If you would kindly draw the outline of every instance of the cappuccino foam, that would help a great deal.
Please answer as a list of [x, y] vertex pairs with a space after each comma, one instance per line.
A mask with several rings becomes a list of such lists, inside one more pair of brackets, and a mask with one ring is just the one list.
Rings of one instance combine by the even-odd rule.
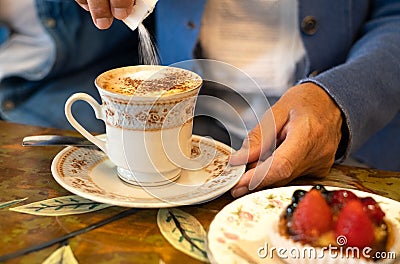
[[110, 92], [130, 96], [147, 96], [151, 97], [158, 96], [165, 96], [182, 93], [188, 91], [198, 88], [202, 83], [200, 76], [190, 71], [178, 68], [158, 66], [132, 66], [130, 67], [118, 68], [106, 72], [100, 75], [96, 80], [96, 84], [103, 89]]

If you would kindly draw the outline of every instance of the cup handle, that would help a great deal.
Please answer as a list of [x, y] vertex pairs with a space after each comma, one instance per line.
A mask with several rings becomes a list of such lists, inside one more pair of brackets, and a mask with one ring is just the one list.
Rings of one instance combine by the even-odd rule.
[[91, 142], [101, 149], [103, 152], [107, 153], [106, 148], [106, 142], [96, 137], [87, 131], [74, 117], [72, 113], [71, 108], [74, 102], [81, 100], [87, 102], [93, 109], [95, 113], [96, 118], [99, 119], [104, 120], [104, 116], [101, 107], [93, 97], [85, 93], [75, 93], [69, 97], [65, 104], [65, 115], [70, 124], [80, 133]]

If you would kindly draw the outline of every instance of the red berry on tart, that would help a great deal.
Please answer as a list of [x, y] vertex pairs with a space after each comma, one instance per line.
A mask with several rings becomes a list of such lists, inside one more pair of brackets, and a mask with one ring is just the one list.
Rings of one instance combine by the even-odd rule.
[[320, 192], [316, 190], [310, 190], [298, 204], [296, 209], [293, 214], [292, 219], [288, 224], [288, 228], [290, 229], [290, 233], [297, 237], [296, 239], [304, 241], [311, 242], [319, 238], [323, 234], [331, 229], [333, 224], [332, 218], [332, 214], [330, 208], [328, 204]]
[[[309, 245], [315, 247], [322, 247], [333, 246], [338, 249], [343, 248], [355, 248], [362, 250], [367, 247], [371, 249], [370, 254], [372, 257], [377, 252], [386, 252], [393, 246], [394, 238], [393, 225], [385, 218], [385, 214], [377, 202], [371, 197], [359, 197], [349, 190], [339, 190], [327, 191], [323, 185], [316, 185], [310, 191], [300, 190], [296, 190], [292, 196], [292, 202], [281, 215], [279, 221], [279, 234], [293, 241], [298, 242], [304, 245]], [[345, 238], [345, 243], [339, 243], [339, 238]]]
[[359, 199], [353, 199], [345, 204], [338, 214], [334, 231], [336, 237], [345, 236], [347, 240], [346, 246], [356, 247], [360, 249], [365, 247], [372, 246], [375, 240], [374, 230], [375, 228], [373, 222], [369, 217], [367, 213], [364, 209], [363, 205]]

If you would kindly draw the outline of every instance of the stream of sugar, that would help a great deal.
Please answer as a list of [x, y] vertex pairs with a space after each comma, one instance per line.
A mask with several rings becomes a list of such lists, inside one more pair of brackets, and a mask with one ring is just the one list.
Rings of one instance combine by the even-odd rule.
[[141, 23], [140, 22], [138, 26], [139, 42], [139, 62], [144, 65], [159, 65], [160, 63], [158, 54], [157, 49], [153, 40], [149, 32], [145, 26]]

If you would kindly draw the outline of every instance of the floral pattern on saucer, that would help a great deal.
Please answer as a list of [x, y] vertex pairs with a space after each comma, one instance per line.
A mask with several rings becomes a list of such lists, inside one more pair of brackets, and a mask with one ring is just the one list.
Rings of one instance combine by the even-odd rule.
[[183, 170], [180, 178], [175, 182], [163, 186], [143, 188], [126, 184], [119, 179], [116, 173], [116, 167], [103, 152], [95, 148], [69, 147], [62, 150], [53, 160], [52, 169], [53, 176], [58, 183], [69, 191], [85, 198], [104, 203], [128, 207], [157, 208], [192, 204], [205, 202], [220, 196], [236, 184], [245, 170], [245, 166], [229, 166], [228, 161], [232, 149], [224, 144], [198, 136], [193, 136], [192, 143], [192, 157], [200, 156], [200, 150], [207, 160], [212, 160], [209, 164], [199, 171], [189, 171]]

